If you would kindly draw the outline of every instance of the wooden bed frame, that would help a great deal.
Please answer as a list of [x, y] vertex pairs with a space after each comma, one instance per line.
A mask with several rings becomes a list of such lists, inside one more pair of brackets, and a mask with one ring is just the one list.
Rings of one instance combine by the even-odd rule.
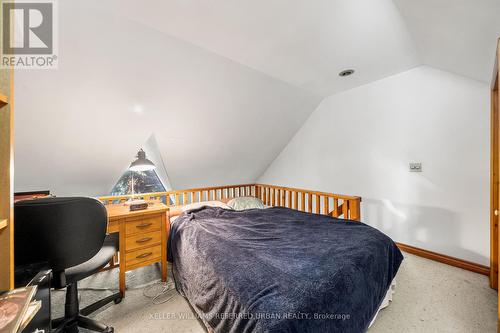
[[[332, 216], [332, 217], [360, 221], [361, 215], [360, 209], [361, 197], [344, 195], [294, 188], [261, 184], [244, 184], [240, 185], [234, 185], [198, 188], [172, 191], [141, 194], [134, 195], [134, 198], [138, 198], [148, 200], [161, 201], [170, 207], [181, 206], [198, 202], [238, 197], [249, 196], [260, 198], [267, 206], [280, 206], [306, 212]], [[121, 196], [104, 196], [98, 198], [105, 204], [115, 204], [120, 203], [132, 198], [132, 195], [125, 195]]]
[[[143, 199], [149, 201], [158, 201], [166, 204], [169, 208], [180, 207], [188, 204], [214, 200], [220, 200], [230, 198], [249, 196], [260, 198], [266, 206], [281, 206], [301, 211], [331, 216], [336, 218], [360, 221], [361, 217], [360, 207], [361, 201], [361, 197], [335, 194], [302, 189], [260, 184], [244, 184], [240, 185], [233, 185], [199, 188], [171, 191], [149, 193], [132, 195], [112, 196], [102, 196], [97, 198], [106, 205], [122, 203], [132, 198], [137, 199]], [[105, 270], [115, 268], [119, 266], [119, 257], [115, 255]], [[171, 216], [175, 216], [180, 213], [174, 213], [169, 211], [167, 222]]]

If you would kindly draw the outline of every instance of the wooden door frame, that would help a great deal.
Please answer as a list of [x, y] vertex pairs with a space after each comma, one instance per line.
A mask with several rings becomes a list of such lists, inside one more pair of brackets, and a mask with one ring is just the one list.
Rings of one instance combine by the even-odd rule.
[[[491, 87], [491, 154], [490, 158], [491, 162], [490, 169], [490, 286], [497, 290], [499, 285], [498, 264], [498, 258], [500, 250], [499, 245], [499, 229], [498, 225], [499, 221], [500, 203], [500, 189], [499, 185], [500, 175], [500, 113], [499, 109], [500, 105], [499, 83], [500, 77], [499, 69], [500, 49], [500, 38], [497, 43], [493, 76]], [[500, 294], [499, 294], [498, 319], [498, 330], [500, 333]]]
[[13, 82], [13, 75], [14, 71], [11, 69], [0, 69], [0, 291], [14, 288], [14, 244], [13, 199], [13, 151], [13, 93], [14, 89]]
[[495, 58], [495, 63], [493, 77], [491, 85], [491, 143], [490, 172], [490, 286], [495, 289], [498, 289], [498, 217], [499, 219], [498, 212], [500, 211], [499, 190], [500, 155], [499, 130], [500, 129], [498, 103], [499, 105], [498, 82], [498, 52], [500, 52], [500, 43], [497, 49], [497, 54]]

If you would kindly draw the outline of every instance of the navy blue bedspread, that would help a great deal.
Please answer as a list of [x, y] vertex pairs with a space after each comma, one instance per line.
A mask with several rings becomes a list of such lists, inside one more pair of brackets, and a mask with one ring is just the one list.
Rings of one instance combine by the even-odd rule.
[[172, 224], [168, 248], [169, 260], [174, 262], [173, 269], [178, 291], [185, 296], [206, 325], [218, 332], [360, 332], [366, 331], [402, 261], [402, 254], [390, 238], [374, 228], [359, 222], [341, 220], [325, 216], [305, 213], [285, 208], [254, 209], [243, 211], [233, 211], [209, 206], [182, 215]]

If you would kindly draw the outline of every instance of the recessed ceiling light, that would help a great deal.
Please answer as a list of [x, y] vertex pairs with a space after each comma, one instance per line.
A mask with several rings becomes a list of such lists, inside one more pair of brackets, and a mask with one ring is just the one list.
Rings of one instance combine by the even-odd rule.
[[352, 75], [355, 71], [356, 70], [350, 69], [346, 69], [348, 70], [344, 70], [339, 73], [339, 76], [344, 77]]
[[137, 105], [133, 105], [131, 109], [132, 111], [133, 112], [137, 114], [142, 114], [144, 110], [144, 107], [142, 105], [136, 104]]

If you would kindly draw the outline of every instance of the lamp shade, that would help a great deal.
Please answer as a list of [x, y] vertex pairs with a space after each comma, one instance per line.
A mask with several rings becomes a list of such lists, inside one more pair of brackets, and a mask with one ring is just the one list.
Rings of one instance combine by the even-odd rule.
[[144, 150], [140, 149], [137, 155], [137, 159], [130, 164], [129, 170], [134, 171], [146, 171], [155, 169], [155, 167], [154, 163], [146, 158], [146, 154]]

